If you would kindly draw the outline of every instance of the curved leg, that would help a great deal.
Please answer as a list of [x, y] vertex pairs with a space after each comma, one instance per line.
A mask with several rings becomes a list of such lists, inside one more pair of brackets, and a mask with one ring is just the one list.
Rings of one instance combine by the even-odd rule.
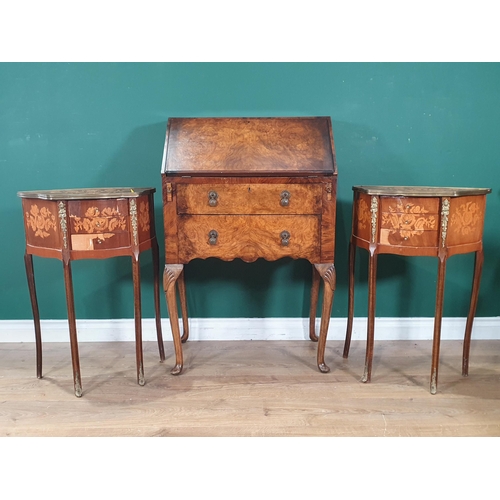
[[24, 257], [29, 290], [34, 322], [36, 349], [36, 368], [37, 378], [42, 378], [42, 352], [41, 333], [40, 318], [37, 299], [34, 275], [33, 260], [31, 254], [25, 253]]
[[368, 313], [367, 336], [367, 342], [364, 373], [361, 381], [365, 383], [371, 381], [372, 363], [373, 359], [374, 341], [375, 312], [376, 300], [376, 284], [377, 262], [378, 256], [370, 250], [369, 263], [368, 301]]
[[132, 258], [133, 278], [134, 296], [134, 309], [135, 329], [136, 351], [137, 383], [144, 387], [145, 383], [143, 361], [142, 336], [141, 300], [140, 275], [139, 255], [134, 255]]
[[312, 280], [310, 309], [309, 318], [309, 337], [311, 341], [318, 342], [318, 338], [315, 331], [316, 330], [315, 325], [317, 307], [319, 294], [320, 282], [321, 278], [314, 265], [312, 267]]
[[469, 357], [472, 328], [477, 306], [478, 296], [484, 258], [484, 254], [483, 250], [475, 252], [475, 261], [473, 283], [471, 295], [470, 306], [466, 325], [463, 348], [462, 369], [462, 376], [468, 376]]
[[170, 371], [174, 375], [178, 375], [182, 372], [183, 366], [182, 344], [180, 334], [176, 295], [176, 282], [183, 270], [183, 264], [166, 264], [165, 266], [163, 280], [166, 299], [169, 315], [173, 339], [176, 358], [176, 362], [175, 367]]
[[156, 238], [152, 244], [153, 271], [154, 275], [154, 296], [155, 314], [157, 337], [158, 346], [160, 358], [160, 360], [162, 363], [165, 359], [164, 345], [162, 335], [161, 323], [160, 302], [160, 289], [159, 266], [159, 250]]
[[354, 275], [355, 267], [356, 247], [352, 240], [349, 244], [349, 281], [348, 304], [348, 316], [347, 321], [346, 336], [344, 345], [343, 358], [347, 359], [349, 354], [352, 332], [353, 321], [354, 307]]
[[431, 368], [430, 391], [431, 394], [436, 394], [437, 390], [440, 341], [442, 317], [443, 309], [444, 289], [446, 265], [446, 258], [439, 258], [437, 287], [435, 316], [434, 323], [434, 327]]
[[178, 278], [177, 283], [178, 291], [180, 300], [182, 320], [183, 324], [183, 334], [181, 338], [181, 342], [184, 343], [188, 340], [189, 336], [188, 314], [187, 307], [186, 292], [184, 276], [184, 271], [182, 271]]
[[82, 397], [82, 391], [80, 369], [78, 347], [74, 301], [72, 277], [70, 262], [63, 259], [63, 266], [68, 317], [71, 350], [73, 373], [75, 395], [78, 397]]
[[334, 265], [333, 264], [314, 264], [316, 270], [324, 281], [323, 303], [322, 308], [320, 332], [318, 343], [317, 360], [317, 364], [320, 371], [327, 374], [331, 369], [325, 364], [324, 355], [329, 324], [336, 282], [336, 274]]

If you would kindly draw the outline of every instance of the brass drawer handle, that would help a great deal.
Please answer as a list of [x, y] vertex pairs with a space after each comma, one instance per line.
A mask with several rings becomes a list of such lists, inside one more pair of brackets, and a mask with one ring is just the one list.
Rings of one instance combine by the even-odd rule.
[[209, 244], [212, 245], [216, 245], [217, 243], [218, 233], [216, 230], [212, 230], [208, 233], [209, 239]]
[[289, 246], [290, 234], [289, 232], [285, 230], [280, 233], [281, 241], [281, 245], [284, 246]]
[[286, 191], [281, 192], [280, 198], [281, 196], [280, 205], [284, 207], [290, 206], [289, 205], [289, 201], [291, 196], [290, 192], [285, 190]]
[[214, 207], [216, 207], [218, 203], [218, 195], [216, 191], [211, 190], [208, 194], [208, 202], [209, 206]]

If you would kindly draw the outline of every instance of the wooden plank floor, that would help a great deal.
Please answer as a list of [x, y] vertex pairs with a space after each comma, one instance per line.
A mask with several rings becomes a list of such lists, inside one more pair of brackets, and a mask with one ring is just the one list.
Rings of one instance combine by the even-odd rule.
[[160, 364], [155, 343], [144, 343], [144, 356], [146, 385], [140, 388], [135, 381], [134, 343], [80, 343], [80, 358], [84, 396], [78, 400], [73, 393], [69, 344], [44, 343], [44, 379], [36, 379], [34, 343], [0, 344], [0, 436], [500, 436], [500, 341], [472, 340], [469, 378], [461, 377], [461, 341], [442, 341], [438, 391], [433, 397], [429, 392], [431, 341], [376, 341], [372, 381], [369, 385], [359, 382], [363, 371], [365, 343], [353, 341], [349, 360], [342, 360], [342, 342], [332, 341], [327, 342], [326, 360], [331, 369], [330, 374], [321, 374], [316, 367], [316, 343], [305, 341], [215, 341], [189, 342], [184, 346], [185, 368], [182, 375], [175, 377], [168, 372], [174, 364], [172, 342], [165, 343], [167, 360]]

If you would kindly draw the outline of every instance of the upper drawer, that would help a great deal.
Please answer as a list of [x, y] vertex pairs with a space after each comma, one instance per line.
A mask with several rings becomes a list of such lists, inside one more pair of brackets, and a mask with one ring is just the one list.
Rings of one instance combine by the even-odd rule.
[[301, 214], [317, 214], [321, 213], [322, 184], [217, 184], [177, 184], [177, 209], [179, 214], [288, 214], [292, 215]]
[[381, 212], [414, 214], [437, 214], [439, 211], [439, 197], [423, 197], [419, 198], [415, 197], [382, 197], [380, 198]]

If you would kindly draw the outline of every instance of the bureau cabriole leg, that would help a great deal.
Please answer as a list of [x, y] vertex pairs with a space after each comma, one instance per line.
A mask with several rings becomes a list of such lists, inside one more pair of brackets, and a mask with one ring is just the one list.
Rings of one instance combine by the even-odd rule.
[[321, 278], [319, 274], [316, 270], [314, 264], [312, 267], [312, 279], [311, 296], [310, 303], [309, 326], [309, 336], [311, 341], [317, 342], [318, 338], [316, 334], [316, 328], [315, 324], [316, 320], [316, 314], [319, 294], [320, 282]]
[[188, 315], [187, 306], [186, 291], [184, 275], [184, 269], [178, 277], [177, 284], [180, 301], [182, 318], [183, 326], [183, 334], [181, 338], [181, 342], [184, 343], [188, 340], [189, 336]]
[[323, 301], [322, 308], [320, 332], [318, 343], [317, 360], [317, 364], [320, 371], [327, 374], [331, 369], [325, 364], [324, 357], [328, 330], [331, 313], [336, 282], [336, 272], [333, 263], [331, 264], [314, 264], [316, 270], [324, 281]]
[[37, 378], [42, 378], [42, 352], [41, 333], [40, 318], [36, 292], [32, 254], [25, 253], [24, 257], [29, 290], [34, 322], [36, 349], [36, 368]]
[[433, 339], [431, 369], [430, 388], [430, 394], [436, 394], [437, 390], [439, 357], [440, 351], [440, 345], [441, 329], [443, 309], [444, 289], [446, 265], [446, 258], [439, 257], [437, 286], [436, 302]]
[[78, 346], [74, 300], [71, 266], [69, 260], [63, 259], [63, 266], [68, 317], [70, 340], [74, 385], [74, 389], [76, 397], [82, 397], [82, 390]]
[[135, 329], [136, 351], [136, 358], [137, 380], [139, 385], [144, 386], [145, 384], [143, 361], [142, 338], [141, 298], [140, 277], [140, 270], [139, 255], [133, 255], [132, 258], [133, 280], [134, 294], [134, 311]]
[[160, 300], [160, 288], [159, 265], [159, 250], [157, 241], [155, 239], [152, 245], [152, 258], [153, 262], [154, 282], [154, 296], [155, 316], [157, 336], [158, 345], [160, 360], [162, 363], [165, 359], [164, 345], [162, 335], [161, 323]]
[[180, 333], [178, 312], [177, 308], [176, 283], [183, 270], [183, 264], [166, 264], [163, 278], [164, 288], [173, 338], [176, 361], [175, 367], [171, 370], [171, 374], [178, 375], [182, 372], [183, 366], [183, 362], [182, 345]]
[[361, 381], [365, 383], [371, 381], [372, 364], [373, 360], [374, 342], [375, 311], [376, 301], [376, 280], [378, 255], [372, 251], [370, 251], [369, 262], [368, 296], [368, 310], [367, 333], [367, 342], [364, 373]]
[[346, 333], [345, 344], [344, 342], [343, 358], [347, 359], [349, 353], [352, 334], [353, 321], [354, 307], [354, 279], [355, 267], [356, 247], [352, 240], [349, 244], [349, 274], [348, 309], [348, 313]]
[[465, 332], [463, 349], [462, 368], [462, 376], [468, 376], [469, 359], [471, 336], [474, 318], [475, 316], [479, 292], [480, 283], [484, 258], [484, 253], [482, 249], [475, 253], [475, 260], [473, 282], [469, 312], [468, 314]]

